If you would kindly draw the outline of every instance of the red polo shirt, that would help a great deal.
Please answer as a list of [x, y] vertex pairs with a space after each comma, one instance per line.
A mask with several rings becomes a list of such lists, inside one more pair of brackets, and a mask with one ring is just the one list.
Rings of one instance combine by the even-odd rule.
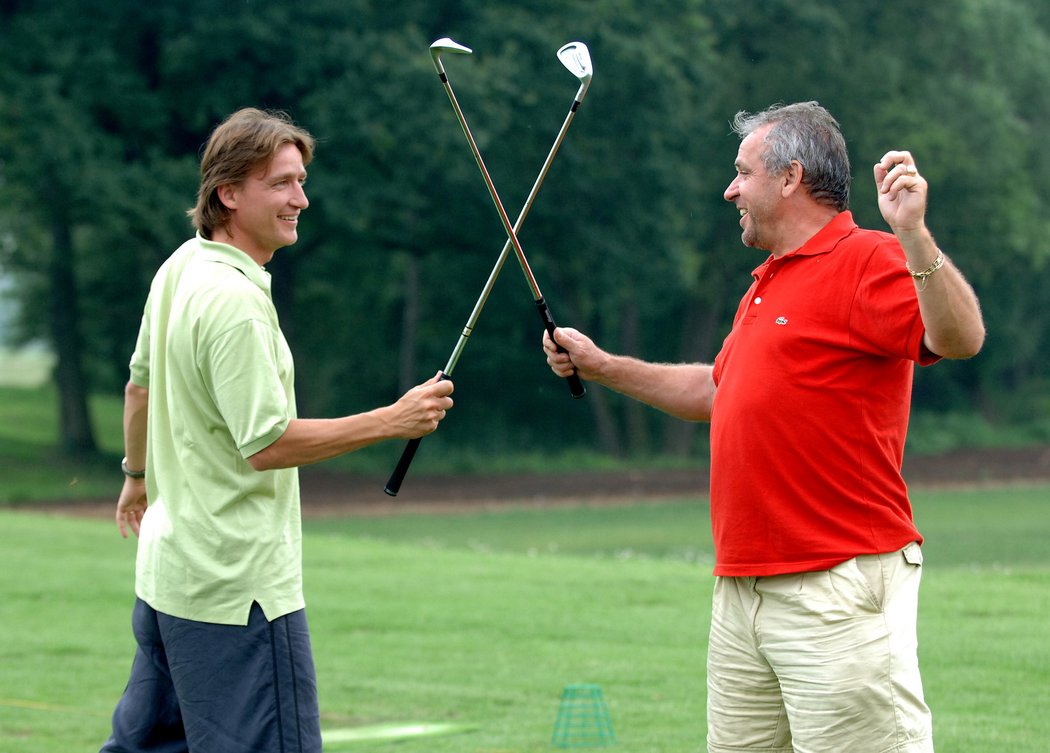
[[759, 576], [827, 569], [857, 555], [891, 552], [921, 538], [913, 523], [906, 486], [900, 474], [907, 427], [914, 364], [938, 360], [923, 345], [924, 328], [902, 248], [891, 234], [857, 228], [850, 212], [842, 212], [799, 249], [778, 259], [769, 258], [753, 272], [755, 280], [740, 303], [731, 331], [715, 361], [713, 377], [717, 387], [712, 416], [711, 510], [716, 556], [715, 575]]

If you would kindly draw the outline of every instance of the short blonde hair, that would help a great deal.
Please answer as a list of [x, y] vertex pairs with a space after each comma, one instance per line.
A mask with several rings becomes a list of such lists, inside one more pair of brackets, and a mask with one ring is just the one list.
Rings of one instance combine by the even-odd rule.
[[218, 195], [219, 186], [242, 183], [259, 167], [268, 163], [282, 146], [291, 142], [298, 148], [306, 166], [312, 160], [315, 140], [308, 132], [294, 124], [286, 113], [277, 111], [264, 111], [254, 108], [244, 108], [232, 114], [213, 131], [205, 148], [201, 163], [201, 178], [196, 205], [187, 212], [196, 228], [203, 237], [210, 239], [215, 229], [227, 226], [231, 211], [223, 204]]

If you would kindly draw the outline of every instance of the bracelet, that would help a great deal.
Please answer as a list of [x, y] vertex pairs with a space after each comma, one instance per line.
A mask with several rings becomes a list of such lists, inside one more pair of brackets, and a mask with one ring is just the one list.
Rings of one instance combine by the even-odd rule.
[[906, 262], [906, 267], [912, 277], [920, 281], [919, 291], [922, 291], [926, 289], [928, 278], [935, 272], [943, 266], [945, 258], [942, 252], [938, 250], [937, 256], [931, 265], [926, 269], [920, 272], [913, 271]]
[[134, 479], [140, 479], [144, 478], [146, 474], [145, 470], [133, 471], [128, 468], [127, 463], [127, 459], [126, 457], [121, 460], [121, 470], [126, 477]]

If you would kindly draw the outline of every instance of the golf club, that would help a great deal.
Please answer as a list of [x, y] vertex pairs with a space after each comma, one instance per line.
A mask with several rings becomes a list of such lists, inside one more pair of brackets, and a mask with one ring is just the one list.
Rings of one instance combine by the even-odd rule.
[[[593, 73], [588, 49], [583, 42], [570, 42], [559, 49], [557, 54], [560, 61], [581, 82], [569, 111], [521, 210], [513, 228], [515, 234], [519, 232], [571, 123], [587, 92]], [[442, 373], [442, 379], [450, 378], [471, 334], [512, 247], [509, 236], [498, 258]], [[397, 465], [384, 490], [390, 496], [397, 495], [422, 438], [415, 438], [408, 442]]]
[[[472, 50], [446, 37], [435, 41], [430, 48], [434, 64], [476, 161], [490, 195], [521, 268], [545, 327], [552, 340], [555, 324], [553, 317], [536, 281], [520, 243], [512, 226], [454, 93], [440, 59], [441, 53], [445, 51], [456, 54], [471, 54]], [[573, 397], [579, 398], [585, 396], [586, 390], [575, 372], [568, 377], [569, 386]], [[578, 57], [570, 53], [567, 57], [575, 63], [579, 62]]]

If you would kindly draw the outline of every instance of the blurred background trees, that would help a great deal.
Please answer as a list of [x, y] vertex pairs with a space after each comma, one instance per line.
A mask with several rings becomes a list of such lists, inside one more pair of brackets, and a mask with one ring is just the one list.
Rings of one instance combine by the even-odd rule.
[[[990, 335], [978, 359], [918, 370], [914, 405], [919, 426], [951, 416], [966, 424], [1011, 427], [1036, 440], [1050, 440], [1050, 320], [1045, 309], [1050, 278], [1050, 145], [1041, 137], [1050, 117], [1050, 7], [1035, 0], [947, 0], [943, 2], [622, 0], [498, 2], [323, 0], [170, 0], [158, 4], [129, 0], [0, 0], [0, 270], [13, 279], [21, 313], [11, 339], [46, 338], [54, 349], [64, 449], [90, 453], [96, 444], [85, 398], [90, 392], [120, 393], [150, 278], [163, 259], [193, 231], [184, 213], [195, 198], [198, 153], [215, 124], [245, 105], [285, 110], [320, 139], [298, 245], [278, 252], [271, 266], [278, 313], [296, 355], [301, 415], [322, 416], [361, 411], [389, 401], [443, 367], [504, 241], [503, 231], [431, 64], [429, 42], [446, 35], [476, 50], [472, 57], [447, 60], [448, 73], [509, 214], [516, 216], [579, 85], [554, 57], [561, 44], [578, 38], [589, 46], [595, 69], [593, 84], [520, 236], [558, 323], [580, 327], [609, 349], [659, 361], [713, 359], [761, 254], [741, 247], [736, 213], [723, 199], [738, 144], [728, 125], [736, 111], [816, 98], [841, 120], [856, 175], [851, 207], [860, 224], [881, 229], [870, 166], [891, 148], [910, 148], [931, 186], [929, 227], [978, 290]], [[579, 402], [549, 373], [538, 347], [542, 329], [516, 263], [509, 261], [456, 370], [457, 409], [432, 442], [488, 454], [590, 448], [615, 456], [705, 456], [706, 433], [595, 387]]]

